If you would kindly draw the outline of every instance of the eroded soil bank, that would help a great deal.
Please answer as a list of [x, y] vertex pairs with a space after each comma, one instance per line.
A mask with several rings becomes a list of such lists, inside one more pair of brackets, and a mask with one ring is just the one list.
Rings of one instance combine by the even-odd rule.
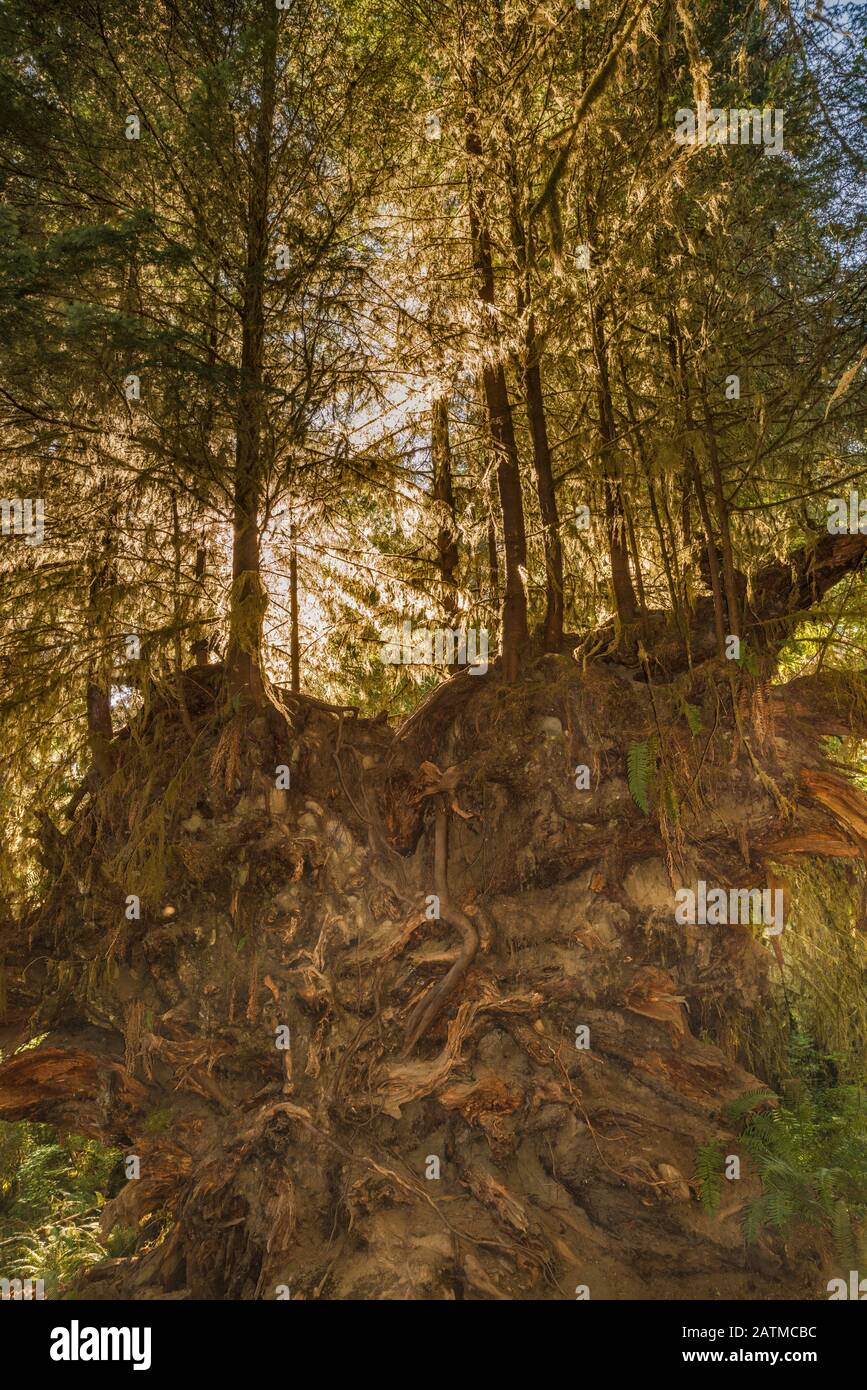
[[[694, 1180], [696, 1149], [716, 1138], [727, 1155], [740, 1153], [724, 1105], [764, 1084], [737, 1062], [739, 1037], [769, 1004], [774, 957], [756, 928], [675, 925], [674, 888], [697, 881], [762, 887], [772, 863], [824, 836], [843, 854], [858, 842], [797, 691], [743, 700], [736, 720], [713, 682], [692, 695], [696, 716], [614, 663], [587, 667], [553, 656], [536, 663], [516, 689], [459, 675], [400, 729], [288, 695], [252, 724], [217, 719], [220, 667], [186, 673], [183, 702], [163, 696], [116, 742], [114, 776], [82, 799], [67, 834], [45, 834], [53, 892], [5, 949], [9, 1000], [0, 1073], [0, 1116], [43, 1120], [120, 1145], [141, 1170], [104, 1209], [103, 1225], [138, 1229], [140, 1252], [92, 1267], [77, 1291], [88, 1298], [315, 1298], [574, 1298], [580, 1285], [594, 1298], [786, 1298], [823, 1296], [822, 1251], [766, 1237], [747, 1247], [740, 1216], [759, 1184], [747, 1157], [713, 1217], [702, 1208]], [[645, 745], [650, 815], [640, 810], [627, 782], [630, 746]], [[9, 1057], [16, 1044], [39, 1036], [38, 1045]]]

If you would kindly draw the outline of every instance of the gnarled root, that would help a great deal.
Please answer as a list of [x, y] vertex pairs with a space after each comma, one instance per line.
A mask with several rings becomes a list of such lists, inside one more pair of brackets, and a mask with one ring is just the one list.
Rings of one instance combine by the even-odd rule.
[[444, 798], [436, 811], [434, 881], [439, 903], [440, 918], [460, 932], [462, 943], [461, 951], [451, 968], [437, 986], [417, 1003], [407, 1022], [403, 1055], [407, 1055], [428, 1029], [456, 991], [478, 951], [479, 939], [477, 928], [467, 915], [450, 901], [448, 884], [448, 808]]

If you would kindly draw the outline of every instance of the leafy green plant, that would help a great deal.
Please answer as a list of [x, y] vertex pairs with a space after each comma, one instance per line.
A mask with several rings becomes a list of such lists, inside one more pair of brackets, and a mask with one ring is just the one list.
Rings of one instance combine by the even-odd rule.
[[[813, 1227], [829, 1240], [838, 1259], [849, 1269], [867, 1257], [867, 1092], [857, 1084], [839, 1084], [835, 1059], [821, 1051], [809, 1034], [797, 1027], [789, 1036], [787, 1076], [779, 1082], [782, 1099], [767, 1087], [746, 1092], [725, 1106], [724, 1115], [730, 1126], [742, 1126], [738, 1145], [750, 1156], [762, 1183], [762, 1193], [748, 1204], [743, 1217], [744, 1236], [751, 1243], [766, 1229], [787, 1233], [798, 1223]], [[702, 1204], [712, 1214], [719, 1206], [724, 1157], [717, 1141], [703, 1144], [696, 1154], [695, 1178]]]
[[60, 1139], [49, 1125], [0, 1123], [0, 1270], [4, 1277], [36, 1278], [44, 1280], [46, 1294], [51, 1297], [82, 1268], [105, 1257], [106, 1250], [99, 1238], [99, 1209], [122, 1181], [122, 1157], [119, 1151], [104, 1148], [95, 1141], [75, 1136]]
[[710, 1142], [701, 1146], [697, 1151], [695, 1167], [695, 1179], [698, 1186], [700, 1201], [709, 1214], [715, 1213], [719, 1206], [722, 1187], [722, 1178], [725, 1157], [717, 1142]]
[[835, 1059], [821, 1052], [809, 1034], [796, 1027], [788, 1039], [788, 1075], [780, 1084], [783, 1100], [766, 1088], [745, 1093], [725, 1107], [725, 1117], [731, 1125], [743, 1124], [739, 1145], [750, 1155], [762, 1182], [762, 1194], [749, 1203], [744, 1215], [744, 1235], [752, 1242], [766, 1229], [787, 1232], [798, 1222], [812, 1226], [827, 1235], [839, 1260], [850, 1263], [856, 1259], [867, 1228], [867, 1094], [859, 1084], [838, 1084]]
[[766, 1088], [762, 1088], [744, 1093], [724, 1107], [724, 1116], [731, 1125], [737, 1125], [758, 1108], [762, 1104], [768, 1102], [777, 1103], [778, 1098], [774, 1092]]
[[831, 1086], [812, 1091], [804, 1087], [794, 1102], [787, 1102], [778, 1109], [750, 1114], [741, 1137], [741, 1144], [752, 1157], [761, 1178], [763, 1191], [747, 1208], [743, 1226], [748, 1240], [753, 1240], [765, 1226], [784, 1231], [797, 1221], [805, 1222], [826, 1231], [837, 1255], [842, 1261], [852, 1260], [863, 1238], [867, 1216], [867, 1098], [862, 1088], [854, 1086]]
[[643, 741], [630, 743], [627, 750], [627, 773], [629, 790], [635, 802], [645, 815], [650, 815], [650, 800], [656, 769], [657, 740], [654, 735]]

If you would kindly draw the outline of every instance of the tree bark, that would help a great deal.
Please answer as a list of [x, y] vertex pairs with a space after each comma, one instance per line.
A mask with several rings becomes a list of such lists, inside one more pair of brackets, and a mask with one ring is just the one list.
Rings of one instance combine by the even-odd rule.
[[559, 652], [562, 646], [564, 622], [564, 577], [559, 515], [553, 476], [550, 447], [545, 416], [540, 362], [536, 359], [535, 321], [530, 313], [525, 344], [527, 363], [524, 373], [524, 385], [533, 451], [534, 468], [544, 537], [546, 580], [546, 605], [543, 635], [544, 651]]
[[[195, 576], [198, 586], [201, 590], [206, 570], [207, 554], [204, 536], [197, 547], [195, 565]], [[207, 638], [202, 637], [196, 639], [192, 645], [192, 653], [196, 666], [202, 667], [208, 665], [208, 656], [209, 646]]]
[[601, 306], [595, 306], [592, 316], [594, 352], [597, 370], [597, 390], [598, 424], [603, 470], [606, 524], [612, 585], [616, 610], [621, 627], [634, 624], [637, 617], [637, 603], [630, 572], [628, 543], [620, 477], [612, 456], [612, 449], [616, 433], [613, 414], [604, 323], [604, 312]]
[[528, 639], [527, 602], [523, 575], [526, 571], [527, 553], [519, 458], [504, 366], [499, 352], [493, 265], [485, 198], [480, 179], [475, 176], [474, 165], [482, 157], [482, 150], [472, 111], [467, 114], [466, 148], [468, 160], [469, 215], [473, 263], [479, 300], [482, 306], [484, 335], [489, 341], [481, 372], [490, 432], [497, 460], [497, 479], [503, 523], [505, 567], [505, 588], [502, 618], [502, 658], [506, 681], [514, 681], [518, 674], [521, 652]]
[[445, 517], [441, 514], [436, 538], [437, 566], [440, 577], [442, 606], [448, 621], [452, 622], [458, 614], [457, 587], [457, 573], [459, 557], [456, 535], [457, 531], [451, 462], [448, 409], [447, 397], [438, 397], [432, 404], [431, 440], [432, 478], [432, 500], [440, 505]]
[[106, 781], [113, 771], [113, 756], [111, 746], [113, 734], [111, 707], [111, 662], [109, 649], [109, 625], [106, 610], [106, 595], [115, 581], [113, 528], [115, 519], [112, 514], [102, 534], [101, 552], [92, 559], [88, 609], [88, 640], [91, 646], [86, 687], [86, 711], [88, 742], [93, 772], [100, 783]]
[[514, 161], [510, 160], [509, 168], [512, 240], [518, 277], [517, 300], [518, 317], [526, 321], [521, 371], [526, 409], [533, 451], [533, 461], [543, 532], [546, 580], [546, 607], [543, 628], [543, 644], [545, 652], [560, 652], [563, 639], [564, 613], [564, 579], [559, 517], [545, 410], [541, 368], [541, 349], [533, 310], [527, 238], [522, 221]]
[[714, 496], [720, 532], [723, 561], [723, 571], [730, 633], [739, 638], [741, 634], [740, 608], [737, 591], [728, 507], [725, 496], [715, 433], [706, 393], [702, 392], [702, 404], [706, 438], [714, 491]]
[[858, 533], [822, 534], [811, 544], [800, 547], [789, 556], [785, 563], [772, 563], [759, 570], [751, 589], [752, 603], [746, 627], [764, 642], [772, 641], [789, 630], [799, 617], [821, 599], [830, 588], [851, 572], [863, 568], [867, 559], [867, 536]]
[[263, 0], [263, 29], [260, 94], [248, 198], [246, 256], [241, 315], [241, 355], [236, 437], [233, 519], [232, 585], [228, 663], [229, 687], [233, 694], [242, 693], [255, 707], [262, 704], [261, 642], [264, 614], [267, 600], [260, 572], [259, 521], [263, 474], [262, 446], [263, 366], [265, 327], [264, 289], [269, 248], [268, 213], [272, 135], [275, 105], [277, 28], [277, 9], [269, 0]]
[[297, 548], [296, 527], [294, 522], [290, 525], [290, 572], [289, 576], [290, 598], [290, 635], [291, 691], [296, 694], [300, 692], [300, 660], [299, 637], [298, 590]]

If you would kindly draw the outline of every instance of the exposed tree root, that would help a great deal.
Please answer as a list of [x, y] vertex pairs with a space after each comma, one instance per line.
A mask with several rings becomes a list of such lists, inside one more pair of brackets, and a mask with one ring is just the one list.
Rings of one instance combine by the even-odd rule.
[[[706, 877], [726, 886], [754, 882], [763, 855], [864, 854], [864, 797], [829, 765], [809, 719], [809, 683], [743, 707], [752, 754], [796, 811], [787, 819], [750, 761], [723, 687], [707, 689], [697, 738], [671, 698], [615, 668], [547, 656], [513, 689], [467, 677], [398, 732], [300, 698], [239, 730], [214, 717], [219, 677], [208, 668], [184, 688], [193, 741], [179, 712], [152, 707], [118, 744], [116, 774], [80, 805], [68, 834], [45, 837], [56, 875], [51, 896], [3, 940], [9, 1000], [3, 1048], [48, 1035], [0, 1065], [0, 1117], [40, 1119], [117, 1144], [140, 1158], [141, 1174], [107, 1204], [103, 1219], [138, 1231], [138, 1253], [90, 1269], [79, 1290], [90, 1297], [273, 1298], [283, 1286], [307, 1298], [563, 1298], [586, 1284], [594, 1297], [791, 1297], [818, 1292], [822, 1254], [809, 1246], [743, 1245], [739, 1217], [758, 1184], [748, 1162], [714, 1218], [700, 1208], [693, 1176], [697, 1148], [711, 1140], [739, 1152], [722, 1107], [763, 1082], [737, 1059], [730, 1032], [769, 1008], [769, 949], [749, 927], [678, 927], [673, 920], [674, 885]], [[666, 741], [649, 816], [638, 809], [625, 780], [628, 746], [652, 734]], [[833, 724], [847, 708], [817, 686], [819, 705]], [[438, 895], [439, 922], [428, 923], [423, 903]], [[291, 789], [274, 785], [278, 766], [292, 768]], [[663, 775], [679, 781], [676, 804], [659, 781]], [[590, 784], [576, 785], [575, 765], [591, 770]], [[132, 893], [141, 915], [124, 912]]]
[[451, 902], [448, 886], [448, 809], [442, 803], [436, 810], [434, 883], [439, 903], [439, 917], [460, 932], [462, 940], [461, 951], [445, 978], [415, 1006], [407, 1023], [404, 1055], [408, 1055], [423, 1036], [457, 990], [476, 955], [479, 943], [478, 933], [474, 924], [467, 915]]

